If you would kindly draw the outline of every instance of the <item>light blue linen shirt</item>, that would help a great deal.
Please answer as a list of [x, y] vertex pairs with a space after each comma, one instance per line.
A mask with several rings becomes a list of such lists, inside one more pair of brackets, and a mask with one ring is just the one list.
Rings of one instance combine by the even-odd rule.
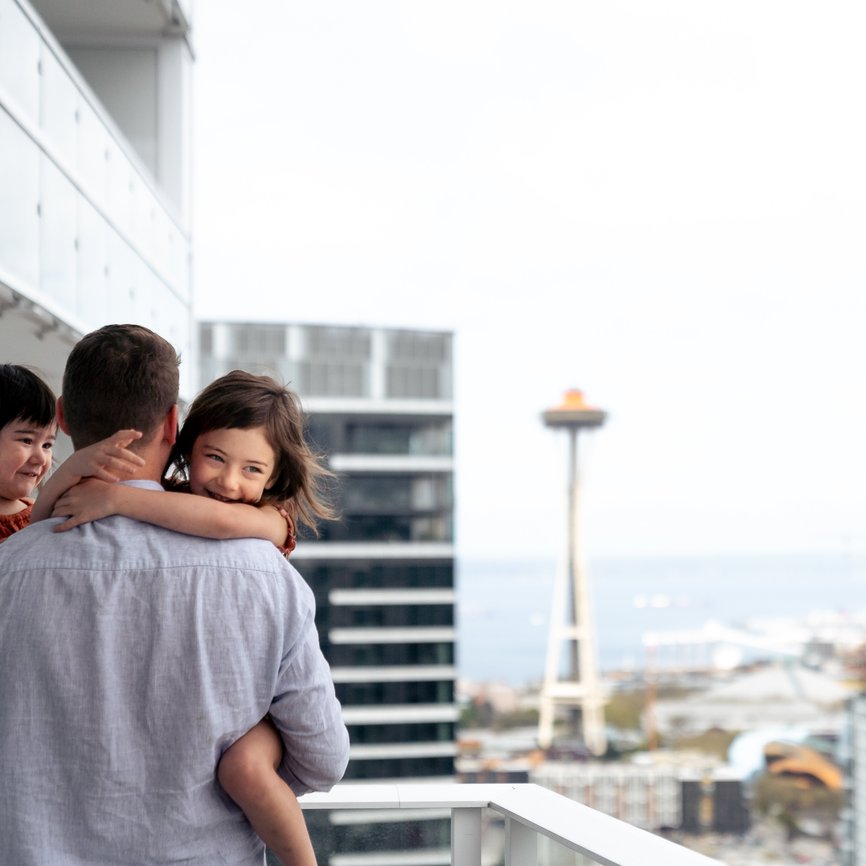
[[[297, 793], [328, 789], [342, 777], [348, 760], [348, 736], [314, 624], [314, 595], [295, 569], [269, 543], [255, 540], [216, 541], [183, 535], [115, 515], [61, 534], [51, 533], [56, 519], [34, 524], [0, 544], [0, 863], [10, 866], [80, 866], [84, 864], [263, 864], [265, 850], [243, 815], [218, 785], [214, 772], [222, 751], [269, 712], [284, 741], [283, 775]], [[131, 483], [160, 490], [154, 482]]]

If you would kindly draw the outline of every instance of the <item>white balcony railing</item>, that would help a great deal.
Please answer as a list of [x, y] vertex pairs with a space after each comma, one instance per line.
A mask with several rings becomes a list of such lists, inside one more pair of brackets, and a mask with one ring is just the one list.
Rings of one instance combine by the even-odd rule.
[[342, 784], [325, 794], [310, 794], [300, 799], [304, 809], [375, 810], [451, 810], [451, 866], [481, 866], [483, 815], [487, 809], [503, 817], [505, 823], [504, 866], [548, 866], [551, 862], [547, 840], [594, 863], [616, 866], [719, 866], [719, 862], [609, 816], [534, 784], [453, 784], [357, 785]]

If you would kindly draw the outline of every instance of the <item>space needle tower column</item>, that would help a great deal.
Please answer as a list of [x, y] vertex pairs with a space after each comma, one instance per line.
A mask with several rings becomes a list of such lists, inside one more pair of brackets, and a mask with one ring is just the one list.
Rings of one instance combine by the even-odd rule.
[[[546, 749], [552, 744], [554, 723], [557, 707], [566, 708], [569, 724], [569, 737], [581, 740], [595, 755], [602, 755], [606, 749], [603, 710], [603, 698], [598, 677], [595, 637], [589, 600], [589, 594], [580, 541], [579, 488], [577, 449], [578, 433], [582, 430], [600, 427], [606, 419], [605, 411], [586, 405], [581, 390], [568, 390], [562, 404], [543, 413], [543, 421], [547, 427], [567, 430], [569, 435], [568, 514], [565, 567], [558, 570], [554, 586], [554, 598], [548, 641], [548, 652], [545, 679], [540, 702], [538, 745]], [[566, 651], [566, 665], [561, 666], [563, 647]]]

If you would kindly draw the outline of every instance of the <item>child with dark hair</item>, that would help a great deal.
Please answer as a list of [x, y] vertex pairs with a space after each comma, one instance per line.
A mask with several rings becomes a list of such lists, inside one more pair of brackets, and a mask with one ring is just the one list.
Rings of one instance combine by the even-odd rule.
[[[303, 412], [295, 395], [271, 378], [234, 370], [210, 384], [193, 400], [166, 467], [167, 486], [178, 494], [167, 497], [158, 491], [106, 483], [131, 464], [121, 451], [139, 434], [121, 430], [115, 436], [82, 450], [59, 468], [39, 498], [34, 520], [52, 515], [68, 517], [54, 529], [62, 531], [115, 513], [192, 535], [213, 538], [259, 538], [269, 540], [287, 556], [294, 548], [296, 521], [316, 532], [316, 520], [334, 517], [321, 486], [331, 475], [305, 441]], [[286, 866], [315, 866], [315, 858], [297, 799], [276, 772], [282, 757], [282, 742], [267, 717], [223, 753], [217, 775], [225, 790], [244, 811], [257, 833]], [[89, 474], [103, 479], [78, 482]]]
[[0, 542], [30, 523], [33, 501], [30, 497], [51, 466], [57, 427], [55, 420], [55, 396], [42, 379], [26, 367], [10, 364], [0, 364]]

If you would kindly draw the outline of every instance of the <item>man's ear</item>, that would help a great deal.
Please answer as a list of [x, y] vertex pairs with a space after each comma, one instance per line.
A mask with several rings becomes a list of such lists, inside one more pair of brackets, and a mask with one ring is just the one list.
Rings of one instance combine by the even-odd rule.
[[56, 418], [58, 425], [63, 432], [69, 435], [68, 427], [63, 410], [62, 396], [57, 398], [56, 407]]
[[164, 429], [163, 433], [164, 439], [170, 446], [174, 445], [177, 439], [178, 427], [178, 418], [179, 416], [177, 404], [173, 404], [171, 408], [166, 414], [164, 422]]

